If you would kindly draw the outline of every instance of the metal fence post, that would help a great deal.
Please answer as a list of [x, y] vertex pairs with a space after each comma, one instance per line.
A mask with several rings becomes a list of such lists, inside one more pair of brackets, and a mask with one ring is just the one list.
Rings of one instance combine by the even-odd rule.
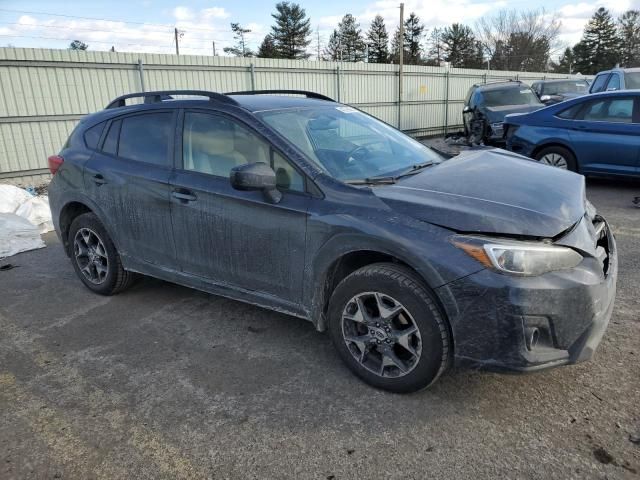
[[337, 101], [341, 103], [341, 94], [340, 75], [340, 67], [336, 66], [336, 81], [337, 97]]
[[255, 68], [253, 63], [251, 63], [250, 66], [251, 87], [251, 90], [256, 90], [255, 73]]
[[141, 59], [138, 59], [138, 64], [137, 64], [139, 75], [141, 91], [144, 92], [146, 91], [145, 88], [144, 76], [143, 63]]
[[487, 74], [485, 74], [487, 73], [483, 74], [483, 83], [486, 84], [487, 82]]
[[445, 75], [445, 92], [444, 115], [444, 135], [446, 136], [448, 132], [448, 125], [449, 93], [450, 73], [447, 68]]

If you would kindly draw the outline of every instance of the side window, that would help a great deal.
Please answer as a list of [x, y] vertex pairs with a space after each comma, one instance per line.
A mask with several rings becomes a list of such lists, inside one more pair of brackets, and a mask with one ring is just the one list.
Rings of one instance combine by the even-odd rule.
[[604, 122], [627, 123], [631, 123], [633, 114], [633, 104], [634, 100], [631, 98], [617, 98], [613, 99], [601, 100], [589, 103], [582, 116], [582, 120]]
[[300, 192], [304, 192], [305, 188], [304, 177], [281, 155], [277, 152], [273, 150], [272, 164], [271, 166], [276, 173], [277, 185], [280, 189]]
[[137, 115], [123, 118], [119, 137], [118, 156], [137, 161], [163, 166], [170, 166], [169, 146], [173, 131], [173, 112], [156, 112], [146, 114]]
[[619, 90], [620, 88], [620, 78], [618, 74], [612, 74], [609, 79], [608, 83], [607, 84], [607, 91], [612, 91]]
[[605, 85], [608, 75], [609, 74], [599, 74], [601, 75], [597, 75], [593, 83], [591, 88], [590, 93], [596, 93], [604, 90]]
[[269, 146], [261, 139], [244, 127], [222, 116], [195, 112], [186, 112], [184, 118], [183, 141], [183, 169], [224, 177], [228, 177], [232, 168], [246, 163], [259, 162], [270, 163], [269, 156]]
[[113, 155], [117, 155], [118, 140], [120, 132], [121, 120], [116, 121], [112, 122], [102, 147], [102, 151], [109, 154]]
[[94, 150], [97, 149], [99, 141], [106, 123], [107, 122], [102, 122], [88, 129], [84, 133], [84, 139], [87, 147]]
[[556, 116], [563, 119], [575, 119], [576, 116], [583, 106], [585, 104], [581, 103], [578, 103], [558, 113]]

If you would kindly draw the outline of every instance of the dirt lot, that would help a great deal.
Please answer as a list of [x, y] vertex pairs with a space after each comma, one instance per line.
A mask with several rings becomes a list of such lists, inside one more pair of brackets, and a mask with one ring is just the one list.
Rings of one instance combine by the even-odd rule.
[[46, 235], [48, 248], [8, 259], [19, 268], [0, 272], [0, 479], [49, 478], [302, 478], [325, 479], [366, 478], [599, 478], [640, 478], [640, 210], [631, 206], [632, 195], [640, 195], [640, 185], [609, 181], [589, 181], [589, 197], [611, 223], [617, 235], [620, 254], [619, 292], [613, 320], [593, 362], [527, 376], [510, 376], [468, 371], [452, 371], [428, 391], [406, 396], [383, 393], [361, 383], [338, 361], [327, 336], [316, 332], [308, 322], [148, 278], [123, 295], [108, 298], [92, 295], [77, 279], [54, 234]]

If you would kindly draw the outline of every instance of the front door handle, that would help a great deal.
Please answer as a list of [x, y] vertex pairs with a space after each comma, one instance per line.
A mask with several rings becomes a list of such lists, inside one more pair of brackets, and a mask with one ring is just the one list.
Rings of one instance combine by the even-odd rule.
[[192, 191], [184, 190], [175, 190], [172, 192], [172, 196], [177, 199], [184, 203], [192, 201], [194, 201], [197, 199], [196, 195], [191, 192]]
[[94, 174], [93, 176], [93, 180], [96, 185], [102, 185], [106, 183], [107, 183], [102, 174]]

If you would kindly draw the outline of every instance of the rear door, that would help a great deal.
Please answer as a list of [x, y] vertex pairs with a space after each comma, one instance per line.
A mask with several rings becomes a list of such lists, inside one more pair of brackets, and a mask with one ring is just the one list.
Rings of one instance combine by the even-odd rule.
[[[171, 206], [177, 257], [183, 271], [223, 285], [273, 295], [293, 303], [301, 301], [302, 291], [307, 214], [310, 197], [306, 192], [306, 179], [286, 158], [283, 154], [250, 127], [235, 117], [212, 111], [186, 110], [181, 118], [182, 144], [177, 150], [182, 158], [178, 160], [171, 184], [172, 193]], [[229, 178], [231, 169], [236, 166], [255, 162], [269, 163], [277, 174], [279, 189], [284, 193], [279, 204], [270, 203], [261, 191], [239, 191], [232, 188]]]
[[115, 118], [108, 123], [97, 151], [85, 166], [85, 184], [88, 194], [101, 208], [116, 238], [117, 246], [122, 256], [170, 268], [175, 267], [175, 254], [171, 229], [169, 179], [172, 170], [174, 135], [177, 110], [156, 110], [152, 112], [138, 113]]
[[636, 174], [640, 153], [640, 128], [638, 110], [638, 98], [633, 96], [617, 96], [588, 100], [571, 124], [570, 136], [577, 158], [581, 173]]

